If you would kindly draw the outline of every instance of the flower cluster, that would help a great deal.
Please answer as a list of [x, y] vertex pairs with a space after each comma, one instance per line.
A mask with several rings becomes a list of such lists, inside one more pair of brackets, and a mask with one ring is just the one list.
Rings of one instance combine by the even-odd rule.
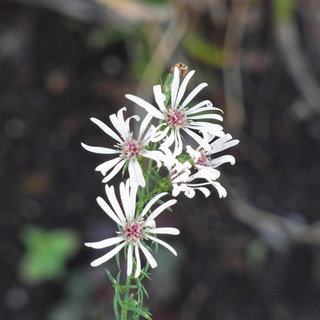
[[[98, 266], [115, 256], [124, 248], [127, 265], [127, 277], [131, 276], [134, 270], [134, 278], [138, 278], [149, 265], [153, 268], [158, 265], [150, 251], [152, 244], [160, 244], [176, 255], [176, 251], [167, 243], [159, 239], [157, 235], [179, 235], [179, 230], [172, 227], [157, 227], [156, 220], [158, 215], [176, 203], [177, 199], [165, 200], [162, 198], [170, 194], [175, 198], [180, 192], [192, 199], [198, 190], [208, 197], [212, 189], [216, 190], [220, 198], [228, 195], [225, 189], [217, 180], [220, 175], [219, 166], [225, 163], [235, 164], [234, 156], [219, 153], [240, 143], [222, 130], [222, 110], [213, 106], [209, 100], [198, 101], [197, 94], [208, 85], [204, 82], [197, 86], [184, 98], [186, 88], [195, 71], [187, 72], [186, 66], [180, 63], [172, 69], [163, 86], [157, 84], [153, 88], [155, 104], [154, 105], [132, 94], [127, 94], [126, 98], [145, 110], [147, 114], [141, 122], [137, 115], [125, 117], [126, 108], [122, 108], [115, 114], [109, 115], [110, 125], [95, 118], [90, 120], [115, 141], [111, 147], [92, 146], [82, 143], [83, 148], [91, 152], [106, 155], [105, 161], [97, 166], [95, 170], [101, 172], [108, 202], [101, 197], [96, 198], [101, 209], [117, 224], [116, 236], [97, 242], [89, 242], [84, 245], [97, 249], [105, 248], [116, 245], [109, 252], [92, 262], [91, 266]], [[117, 197], [114, 186], [107, 184], [121, 171], [123, 176], [127, 170], [129, 176], [125, 182], [121, 182], [119, 188], [120, 203]], [[138, 134], [134, 135], [131, 125], [131, 119], [140, 123]], [[147, 263], [144, 268], [140, 255], [142, 251]]]

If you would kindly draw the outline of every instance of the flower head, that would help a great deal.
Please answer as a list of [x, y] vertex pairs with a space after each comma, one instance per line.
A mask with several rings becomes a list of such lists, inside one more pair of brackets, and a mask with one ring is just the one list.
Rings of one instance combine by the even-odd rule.
[[158, 108], [138, 97], [130, 94], [125, 95], [127, 98], [146, 110], [151, 115], [159, 120], [163, 121], [164, 131], [168, 136], [164, 143], [166, 147], [170, 147], [173, 143], [175, 146], [175, 151], [176, 155], [181, 154], [183, 147], [181, 136], [181, 129], [208, 151], [210, 147], [207, 142], [197, 133], [193, 130], [209, 133], [215, 136], [223, 136], [222, 125], [210, 122], [212, 120], [222, 121], [223, 119], [221, 115], [211, 112], [214, 111], [222, 111], [218, 108], [215, 108], [210, 101], [206, 100], [191, 106], [192, 100], [208, 83], [200, 83], [183, 101], [183, 96], [189, 81], [195, 72], [194, 70], [189, 72], [182, 81], [179, 87], [180, 78], [179, 73], [179, 69], [175, 66], [171, 89], [171, 103], [166, 106], [165, 103], [166, 98], [161, 89], [161, 85], [157, 85], [153, 87], [154, 95]]
[[182, 191], [187, 197], [192, 198], [195, 196], [195, 191], [197, 190], [201, 191], [207, 198], [210, 194], [210, 190], [206, 186], [211, 185], [215, 187], [218, 192], [220, 198], [225, 197], [226, 195], [226, 191], [216, 179], [220, 176], [220, 172], [217, 170], [212, 170], [202, 169], [195, 173], [191, 173], [191, 164], [187, 161], [183, 163], [176, 161], [175, 165], [170, 169], [170, 179], [173, 187], [172, 194], [173, 196], [177, 196]]
[[217, 190], [220, 198], [226, 196], [226, 191], [216, 179], [220, 177], [220, 172], [215, 169], [211, 169], [203, 168], [194, 173], [192, 171], [192, 166], [189, 161], [179, 162], [173, 155], [172, 151], [168, 148], [163, 148], [163, 151], [165, 154], [164, 164], [169, 172], [170, 181], [172, 185], [172, 194], [175, 198], [182, 191], [187, 197], [192, 198], [195, 196], [195, 191], [197, 190], [201, 191], [207, 198], [210, 194], [210, 190], [204, 186], [213, 185]]
[[157, 131], [159, 130], [153, 126], [146, 130], [152, 116], [147, 115], [141, 124], [139, 133], [137, 139], [133, 138], [133, 135], [130, 129], [130, 121], [133, 117], [137, 121], [141, 120], [136, 115], [124, 120], [123, 113], [127, 108], [121, 108], [117, 114], [113, 114], [109, 117], [111, 122], [116, 130], [111, 129], [110, 127], [101, 121], [95, 118], [91, 118], [91, 121], [100, 127], [106, 134], [115, 139], [117, 143], [114, 146], [114, 148], [109, 148], [90, 146], [82, 143], [82, 147], [91, 152], [101, 154], [116, 155], [116, 157], [103, 163], [96, 167], [95, 171], [100, 171], [105, 177], [102, 182], [106, 183], [114, 177], [123, 167], [127, 162], [131, 184], [132, 183], [144, 187], [145, 185], [145, 180], [143, 176], [142, 170], [138, 161], [138, 157], [144, 157], [152, 159], [156, 161], [158, 166], [161, 166], [161, 163], [163, 156], [162, 152], [155, 150], [146, 150], [151, 140], [156, 141], [162, 138], [162, 133]]
[[126, 183], [122, 182], [119, 188], [122, 206], [120, 206], [115, 194], [114, 187], [106, 185], [106, 194], [111, 206], [111, 208], [103, 198], [98, 197], [97, 201], [100, 206], [109, 217], [117, 223], [119, 230], [116, 237], [109, 238], [98, 242], [85, 243], [86, 246], [98, 249], [105, 248], [117, 244], [119, 244], [106, 254], [92, 262], [91, 266], [96, 267], [107, 261], [117, 254], [123, 247], [127, 248], [127, 274], [130, 275], [133, 269], [133, 261], [135, 258], [136, 266], [135, 277], [138, 277], [141, 271], [141, 267], [140, 250], [141, 250], [152, 268], [156, 267], [157, 263], [145, 244], [149, 240], [156, 242], [165, 247], [175, 255], [177, 255], [176, 251], [168, 244], [155, 236], [158, 234], [163, 234], [178, 235], [180, 230], [170, 227], [157, 228], [155, 220], [157, 216], [169, 207], [176, 203], [175, 199], [170, 200], [165, 202], [159, 206], [148, 215], [149, 211], [154, 204], [167, 193], [161, 193], [156, 196], [147, 203], [140, 214], [136, 214], [136, 201], [137, 185], [130, 185], [129, 178]]
[[239, 140], [231, 138], [233, 137], [229, 134], [225, 134], [225, 135], [216, 139], [214, 136], [209, 135], [205, 135], [204, 139], [208, 142], [210, 146], [210, 150], [205, 150], [200, 146], [195, 150], [189, 146], [186, 147], [188, 153], [193, 161], [196, 168], [200, 170], [205, 168], [210, 169], [210, 168], [214, 170], [221, 165], [225, 163], [230, 163], [232, 166], [235, 162], [235, 158], [230, 155], [223, 155], [213, 159], [213, 155], [238, 144]]

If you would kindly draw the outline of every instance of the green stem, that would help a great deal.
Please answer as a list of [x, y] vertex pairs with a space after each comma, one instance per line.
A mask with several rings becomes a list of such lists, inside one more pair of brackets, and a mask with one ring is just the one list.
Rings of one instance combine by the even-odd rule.
[[129, 289], [130, 290], [128, 287], [129, 286], [131, 281], [131, 277], [129, 276], [127, 276], [126, 283], [126, 289], [124, 295], [124, 303], [121, 312], [121, 320], [127, 320], [128, 306]]

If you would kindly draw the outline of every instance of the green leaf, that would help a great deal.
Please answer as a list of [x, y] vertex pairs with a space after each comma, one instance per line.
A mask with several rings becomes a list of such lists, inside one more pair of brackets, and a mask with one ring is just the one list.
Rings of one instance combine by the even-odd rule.
[[178, 161], [181, 163], [183, 163], [189, 160], [191, 160], [191, 158], [189, 154], [182, 154], [178, 157]]
[[152, 320], [151, 315], [151, 313], [149, 313], [147, 308], [144, 308], [140, 307], [141, 309], [138, 308], [130, 305], [128, 306], [128, 310], [137, 314], [138, 314], [146, 319], [151, 320]]
[[277, 1], [273, 1], [273, 3], [274, 15], [277, 22], [284, 23], [292, 19], [293, 14], [294, 2], [293, 0], [275, 0]]
[[65, 266], [68, 258], [72, 256], [77, 252], [80, 243], [78, 234], [74, 231], [65, 229], [60, 229], [52, 231], [47, 231], [34, 226], [24, 227], [22, 231], [22, 239], [26, 249], [26, 253], [22, 259], [20, 265], [20, 276], [27, 284], [37, 284], [42, 282], [42, 281], [55, 279], [61, 277], [65, 272]]
[[219, 47], [201, 36], [201, 35], [194, 32], [189, 32], [185, 37], [183, 41], [183, 45], [186, 50], [195, 58], [200, 61], [212, 66], [217, 66], [221, 67], [223, 59], [223, 51], [221, 47]]
[[119, 297], [116, 293], [116, 291], [113, 299], [113, 308], [116, 319], [116, 320], [120, 320], [120, 316], [118, 308], [118, 301]]
[[129, 163], [129, 161], [126, 161], [123, 167], [122, 172], [122, 177], [123, 179], [126, 170], [127, 170]]
[[116, 283], [116, 280], [115, 279], [107, 269], [105, 269], [108, 277], [113, 285], [117, 284]]

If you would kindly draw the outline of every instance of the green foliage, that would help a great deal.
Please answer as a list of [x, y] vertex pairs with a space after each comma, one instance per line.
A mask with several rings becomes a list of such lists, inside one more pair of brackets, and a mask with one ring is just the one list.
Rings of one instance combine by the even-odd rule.
[[281, 23], [286, 22], [292, 18], [293, 11], [294, 5], [294, 1], [292, 0], [277, 0], [273, 1], [273, 6], [275, 19], [276, 21]]
[[200, 34], [193, 32], [189, 32], [186, 36], [183, 41], [183, 45], [186, 50], [196, 59], [211, 66], [216, 66], [221, 67], [223, 59], [223, 52], [222, 48], [210, 42], [204, 38]]
[[264, 265], [267, 258], [267, 256], [269, 252], [269, 250], [267, 246], [264, 242], [259, 239], [254, 239], [248, 244], [246, 252], [246, 259], [248, 266], [254, 269], [256, 269]]
[[59, 278], [65, 273], [65, 266], [67, 259], [75, 254], [79, 246], [79, 238], [77, 233], [71, 230], [65, 230], [61, 229], [52, 231], [47, 231], [34, 226], [30, 226], [23, 229], [22, 234], [22, 239], [26, 249], [26, 253], [21, 262], [20, 267], [20, 274], [22, 279], [29, 284], [37, 284], [43, 281]]
[[97, 48], [102, 48], [109, 45], [112, 45], [119, 42], [123, 40], [125, 36], [120, 30], [111, 28], [94, 28], [88, 35], [86, 41], [87, 39], [87, 43], [90, 47]]
[[180, 154], [182, 155], [178, 156], [178, 161], [181, 163], [185, 163], [183, 162], [190, 161], [191, 163], [190, 159], [191, 161], [191, 158], [189, 154]]
[[[145, 295], [148, 299], [148, 294], [145, 288], [142, 283], [142, 279], [145, 277], [149, 278], [148, 269], [148, 265], [143, 269], [142, 269], [139, 277], [135, 279], [133, 275], [126, 278], [126, 285], [120, 285], [121, 277], [121, 271], [119, 271], [115, 279], [110, 272], [106, 270], [108, 277], [112, 284], [115, 290], [115, 293], [113, 301], [113, 307], [116, 319], [117, 320], [125, 320], [130, 319], [135, 320], [139, 320], [141, 317], [148, 320], [152, 320], [151, 315], [147, 308], [142, 306], [144, 299]], [[120, 306], [121, 312], [118, 311]], [[134, 290], [135, 293], [131, 292]], [[130, 283], [133, 282], [134, 284]]]
[[[133, 52], [134, 59], [135, 63], [131, 65], [131, 72], [135, 78], [140, 79], [147, 67], [149, 63], [152, 56], [153, 50], [150, 45], [150, 41], [148, 37], [148, 33], [151, 32], [149, 28], [145, 30], [141, 27], [142, 28], [134, 28], [132, 32], [133, 32], [132, 36], [137, 40], [134, 47], [135, 52]], [[156, 66], [154, 66], [154, 68], [159, 68]]]

